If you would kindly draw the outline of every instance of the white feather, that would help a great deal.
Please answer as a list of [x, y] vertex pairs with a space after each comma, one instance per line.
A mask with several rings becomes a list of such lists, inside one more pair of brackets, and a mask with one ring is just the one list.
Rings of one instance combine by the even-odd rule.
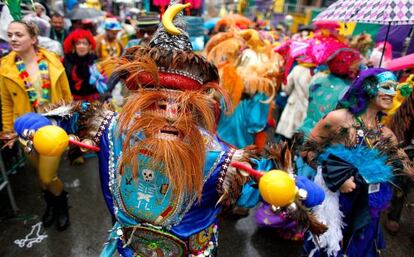
[[343, 218], [343, 214], [340, 210], [339, 201], [339, 192], [333, 192], [329, 190], [326, 186], [324, 181], [322, 175], [321, 167], [318, 167], [317, 174], [315, 178], [315, 183], [322, 187], [325, 193], [325, 199], [322, 204], [317, 206], [318, 207], [313, 208], [313, 212], [319, 221], [326, 225], [328, 228], [327, 232], [326, 232], [320, 236], [318, 242], [313, 239], [315, 245], [319, 245], [322, 249], [323, 247], [328, 255], [329, 256], [336, 256], [339, 250], [341, 249], [340, 244], [343, 238], [342, 229], [344, 225], [342, 218]]

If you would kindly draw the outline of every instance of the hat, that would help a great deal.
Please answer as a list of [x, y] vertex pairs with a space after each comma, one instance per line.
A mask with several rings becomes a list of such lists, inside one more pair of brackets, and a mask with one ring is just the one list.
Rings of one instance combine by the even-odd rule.
[[105, 20], [104, 25], [104, 29], [107, 30], [114, 30], [118, 31], [122, 29], [122, 27], [120, 23], [115, 19], [113, 18], [109, 18]]
[[160, 22], [159, 14], [155, 12], [144, 12], [142, 13], [141, 13], [137, 16], [136, 21], [135, 27], [138, 29], [151, 29], [156, 30]]
[[384, 83], [388, 82], [392, 83], [396, 83], [397, 79], [395, 75], [391, 72], [385, 69], [381, 68], [371, 68], [360, 72], [358, 76], [352, 83], [345, 94], [342, 98], [339, 103], [339, 107], [346, 108], [352, 113], [356, 115], [359, 115], [365, 111], [368, 106], [369, 100], [373, 98], [378, 94], [379, 88], [378, 86]]
[[77, 41], [81, 39], [85, 39], [90, 43], [91, 49], [92, 50], [94, 51], [96, 47], [96, 42], [92, 34], [89, 30], [77, 29], [76, 29], [69, 34], [65, 40], [63, 44], [64, 54], [68, 54], [72, 52], [75, 46]]
[[327, 64], [331, 73], [339, 75], [347, 75], [350, 69], [350, 66], [356, 62], [361, 60], [361, 56], [359, 52], [357, 50], [350, 48], [340, 48], [331, 55], [327, 60]]
[[[165, 88], [183, 90], [197, 90], [203, 88], [204, 85], [210, 82], [218, 82], [219, 78], [217, 68], [211, 63], [207, 61], [204, 57], [193, 52], [192, 46], [190, 42], [188, 34], [185, 30], [186, 23], [183, 19], [181, 10], [175, 17], [164, 14], [164, 22], [159, 24], [158, 28], [148, 46], [138, 46], [127, 49], [120, 64], [115, 71], [116, 75], [125, 81], [126, 86], [131, 90], [136, 90], [142, 87], [147, 87], [160, 86]], [[178, 0], [173, 0], [170, 4], [169, 8], [178, 3]]]

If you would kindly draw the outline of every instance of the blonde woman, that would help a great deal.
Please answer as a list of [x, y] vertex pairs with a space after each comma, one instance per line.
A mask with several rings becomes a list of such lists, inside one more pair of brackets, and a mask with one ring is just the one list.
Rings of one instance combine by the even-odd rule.
[[[53, 104], [63, 101], [70, 102], [72, 98], [65, 70], [62, 64], [56, 55], [45, 50], [37, 47], [38, 28], [32, 23], [20, 21], [12, 21], [8, 27], [7, 34], [12, 51], [1, 60], [0, 77], [1, 100], [2, 106], [2, 116], [3, 132], [13, 132], [14, 122], [18, 117], [30, 112], [42, 112], [43, 106], [50, 103]], [[57, 230], [64, 230], [69, 225], [69, 221], [67, 199], [67, 194], [63, 189], [63, 183], [57, 176], [60, 157], [51, 157], [38, 155], [32, 151], [28, 156], [30, 160], [38, 170], [39, 178], [47, 206], [45, 213], [42, 220], [45, 227], [50, 226], [57, 218]]]

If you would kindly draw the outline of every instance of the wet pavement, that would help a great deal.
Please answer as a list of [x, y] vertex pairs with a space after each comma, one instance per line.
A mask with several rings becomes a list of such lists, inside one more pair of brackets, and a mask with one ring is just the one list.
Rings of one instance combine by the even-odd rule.
[[[47, 257], [98, 256], [111, 225], [111, 220], [103, 200], [100, 189], [97, 158], [90, 158], [84, 165], [77, 167], [70, 167], [67, 161], [63, 161], [60, 171], [61, 177], [65, 183], [66, 189], [70, 194], [70, 206], [71, 225], [65, 232], [57, 232], [54, 227], [45, 229], [35, 226], [39, 221], [45, 207], [34, 170], [27, 167], [10, 176], [10, 178], [16, 200], [20, 211], [12, 217], [7, 196], [4, 190], [0, 193], [0, 257], [12, 256]], [[220, 230], [219, 257], [255, 257], [280, 256], [286, 257], [300, 256], [301, 250], [301, 243], [287, 241], [277, 238], [273, 231], [269, 230], [259, 229], [255, 226], [252, 215], [242, 219], [228, 218], [222, 221]], [[388, 249], [380, 256], [414, 257], [414, 244], [410, 239], [414, 234], [414, 210], [405, 209], [402, 221], [402, 228], [397, 236], [387, 236]], [[28, 236], [29, 240], [24, 240], [33, 229], [32, 235]], [[414, 203], [414, 198], [411, 194], [410, 200]], [[30, 239], [31, 238], [38, 238], [38, 242]]]

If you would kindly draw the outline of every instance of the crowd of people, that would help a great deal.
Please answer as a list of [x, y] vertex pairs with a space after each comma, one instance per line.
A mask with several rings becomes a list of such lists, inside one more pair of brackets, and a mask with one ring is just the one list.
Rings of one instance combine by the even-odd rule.
[[[230, 18], [220, 22], [206, 33], [207, 42], [202, 52], [194, 53], [181, 11], [188, 6], [172, 1], [161, 21], [158, 13], [143, 12], [123, 20], [108, 13], [100, 24], [90, 20], [72, 20], [70, 27], [64, 16], [57, 11], [48, 16], [44, 4], [34, 3], [35, 11], [20, 18], [13, 17], [7, 25], [7, 37], [1, 45], [0, 82], [2, 139], [16, 141], [24, 150], [27, 159], [37, 170], [46, 208], [41, 220], [45, 228], [55, 224], [60, 232], [70, 226], [68, 196], [57, 174], [63, 153], [49, 154], [39, 150], [32, 140], [37, 130], [48, 125], [58, 125], [78, 140], [98, 148], [102, 191], [114, 226], [100, 256], [112, 256], [116, 249], [123, 256], [217, 256], [218, 214], [223, 211], [245, 216], [255, 207], [257, 226], [273, 227], [286, 240], [304, 240], [304, 256], [375, 256], [385, 245], [380, 222], [381, 213], [387, 211], [386, 228], [392, 233], [398, 232], [402, 206], [414, 177], [414, 165], [403, 148], [412, 143], [414, 74], [411, 69], [396, 74], [381, 66], [368, 34], [347, 38], [339, 34], [340, 25], [336, 22], [317, 22], [292, 35], [283, 25], [275, 28], [252, 22], [239, 24]], [[274, 169], [284, 170], [294, 178], [294, 198], [279, 207], [265, 199], [260, 179], [232, 166], [232, 162], [240, 162], [265, 174]], [[68, 154], [71, 165], [84, 164], [83, 150], [71, 144]], [[275, 195], [286, 195], [285, 191], [276, 186], [270, 190]], [[378, 46], [389, 47], [386, 41]]]

